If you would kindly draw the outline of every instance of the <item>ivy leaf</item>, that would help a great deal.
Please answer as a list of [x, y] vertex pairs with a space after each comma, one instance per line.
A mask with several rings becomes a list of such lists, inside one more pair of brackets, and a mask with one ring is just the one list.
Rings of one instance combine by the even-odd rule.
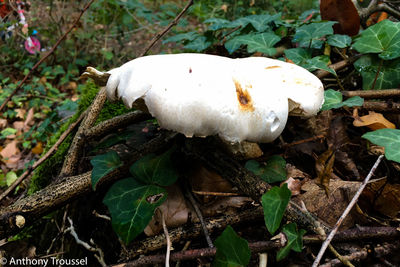
[[236, 25], [235, 27], [239, 25], [243, 25], [241, 26], [244, 27], [248, 24], [251, 24], [254, 28], [255, 30], [259, 32], [263, 32], [267, 30], [271, 30], [271, 28], [270, 23], [276, 21], [280, 19], [281, 15], [279, 12], [278, 14], [272, 15], [267, 14], [257, 15], [252, 15], [240, 18], [232, 23], [232, 25]]
[[163, 44], [173, 42], [191, 41], [192, 41], [198, 37], [200, 36], [197, 32], [193, 31], [192, 32], [184, 33], [175, 35], [170, 37], [162, 41]]
[[18, 178], [17, 174], [13, 171], [9, 171], [9, 173], [8, 171], [5, 177], [6, 181], [6, 183], [7, 187], [8, 187], [14, 183]]
[[280, 156], [274, 155], [268, 159], [264, 165], [262, 165], [258, 162], [254, 160], [250, 160], [246, 162], [245, 167], [246, 168], [251, 171], [256, 175], [260, 177], [260, 178], [268, 183], [280, 182], [286, 180], [286, 161]]
[[291, 192], [288, 188], [286, 183], [280, 187], [274, 186], [266, 193], [262, 197], [262, 203], [264, 214], [264, 218], [266, 226], [271, 235], [274, 234], [279, 227], [284, 213], [289, 202], [291, 196]]
[[200, 36], [198, 37], [184, 46], [185, 49], [193, 50], [197, 52], [199, 52], [203, 51], [208, 48], [211, 44], [211, 42], [207, 41], [207, 37], [203, 36]]
[[233, 28], [235, 27], [231, 25], [231, 21], [219, 18], [212, 18], [205, 20], [204, 23], [208, 23], [212, 24], [207, 28], [212, 31], [216, 31], [220, 29], [227, 28]]
[[303, 229], [297, 230], [297, 226], [296, 223], [289, 223], [291, 224], [287, 224], [283, 227], [282, 231], [286, 236], [288, 241], [287, 242], [286, 246], [280, 249], [277, 254], [277, 261], [279, 261], [285, 258], [289, 253], [291, 249], [297, 252], [301, 252], [303, 245], [302, 239], [303, 235], [307, 232]]
[[381, 129], [371, 132], [366, 133], [362, 137], [377, 145], [382, 146], [385, 148], [385, 157], [389, 160], [395, 161], [399, 163], [400, 163], [400, 130], [396, 129], [392, 129], [386, 128], [385, 129]]
[[350, 46], [352, 41], [351, 37], [347, 35], [335, 34], [327, 37], [327, 42], [329, 45], [341, 48], [344, 48]]
[[343, 101], [343, 97], [341, 93], [332, 89], [329, 89], [324, 92], [324, 98], [325, 100], [321, 110], [327, 110], [335, 108], [339, 108], [345, 106], [351, 107], [354, 106], [362, 106], [364, 102], [364, 99], [358, 96], [355, 96], [350, 98], [345, 101]]
[[133, 239], [143, 231], [150, 221], [154, 213], [154, 211], [166, 198], [166, 190], [157, 186], [143, 184], [132, 178], [126, 178], [113, 184], [105, 196], [103, 202], [108, 208], [110, 212], [112, 220], [112, 226], [114, 230], [122, 240], [126, 244], [130, 243]]
[[364, 31], [361, 34], [356, 40], [353, 46], [358, 52], [363, 53], [380, 53], [379, 56], [381, 59], [388, 60], [394, 59], [400, 57], [400, 22], [393, 22], [389, 20], [384, 20], [374, 25], [369, 27]]
[[248, 266], [251, 256], [251, 252], [249, 248], [248, 243], [245, 239], [239, 237], [229, 224], [224, 231], [215, 241], [215, 245], [217, 249], [216, 255], [212, 265], [214, 267], [244, 266]]
[[231, 39], [225, 43], [225, 48], [231, 53], [238, 49], [242, 45], [247, 45], [247, 49], [249, 53], [260, 52], [269, 55], [273, 55], [276, 53], [276, 49], [273, 47], [276, 43], [280, 41], [280, 37], [273, 33], [262, 33], [258, 34], [250, 34], [237, 36]]
[[388, 60], [383, 62], [375, 55], [364, 55], [355, 62], [354, 65], [355, 69], [361, 74], [363, 82], [363, 89], [366, 90], [371, 89], [377, 73], [379, 69], [379, 74], [376, 80], [374, 89], [385, 89], [396, 88], [400, 86], [400, 58], [393, 60]]
[[111, 151], [105, 154], [95, 156], [90, 162], [93, 167], [91, 177], [92, 187], [94, 191], [99, 180], [107, 174], [121, 166], [123, 164], [118, 155], [115, 151]]
[[333, 30], [332, 26], [338, 22], [327, 21], [329, 22], [320, 22], [316, 23], [316, 22], [308, 24], [298, 27], [295, 34], [293, 38], [293, 42], [299, 42], [301, 47], [321, 48], [323, 42], [318, 40], [324, 36], [333, 34]]
[[289, 49], [285, 50], [285, 54], [287, 58], [291, 60], [296, 64], [303, 67], [310, 71], [313, 71], [317, 69], [322, 69], [327, 71], [335, 75], [336, 75], [336, 72], [332, 69], [327, 66], [329, 62], [329, 57], [324, 55], [322, 56], [317, 56], [313, 58], [312, 57], [312, 51], [311, 49], [301, 48], [291, 48], [293, 49]]
[[156, 184], [162, 186], [167, 186], [172, 184], [178, 179], [178, 174], [172, 163], [171, 158], [174, 148], [173, 148], [160, 155], [150, 154], [145, 156], [133, 164], [130, 169], [130, 173], [137, 179], [142, 182], [146, 184]]

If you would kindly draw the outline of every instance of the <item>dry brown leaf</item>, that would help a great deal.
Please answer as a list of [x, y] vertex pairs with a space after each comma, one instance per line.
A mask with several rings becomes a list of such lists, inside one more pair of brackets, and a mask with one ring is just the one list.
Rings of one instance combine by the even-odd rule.
[[4, 149], [0, 152], [0, 154], [3, 158], [3, 161], [7, 161], [7, 158], [11, 158], [12, 157], [10, 156], [17, 155], [21, 152], [20, 151], [17, 146], [18, 142], [17, 140], [12, 140], [11, 142], [6, 145]]
[[202, 206], [201, 209], [203, 216], [208, 217], [214, 216], [217, 214], [224, 214], [235, 213], [237, 208], [239, 208], [253, 201], [252, 199], [248, 197], [239, 196], [235, 196], [233, 197], [223, 197], [215, 201], [211, 204], [206, 206]]
[[[168, 196], [165, 202], [162, 203], [158, 208], [164, 216], [166, 224], [168, 228], [176, 227], [183, 224], [187, 222], [189, 215], [191, 211], [187, 205], [186, 206], [186, 201], [180, 189], [176, 184], [171, 186], [167, 187]], [[162, 231], [162, 218], [160, 212], [155, 212], [154, 216], [144, 231], [146, 235], [151, 236], [155, 235]]]
[[[207, 169], [201, 165], [193, 166], [191, 173], [188, 175], [190, 186], [191, 184], [192, 191], [211, 192], [232, 192], [232, 186], [227, 180], [223, 179], [220, 175], [213, 171]], [[215, 196], [206, 196], [202, 195], [197, 198], [201, 198], [204, 203], [210, 202], [216, 198]]]
[[370, 110], [369, 114], [361, 117], [355, 116], [354, 117], [353, 125], [357, 127], [360, 127], [365, 126], [371, 129], [372, 130], [376, 130], [385, 128], [389, 128], [394, 129], [396, 128], [394, 124], [389, 121], [380, 113], [376, 113]]
[[333, 172], [333, 168], [335, 157], [335, 155], [331, 149], [329, 149], [326, 151], [317, 158], [315, 166], [316, 171], [317, 175], [316, 182], [318, 184], [325, 190], [327, 196], [328, 194], [329, 196], [329, 185], [331, 177]]
[[43, 152], [43, 146], [42, 142], [38, 142], [34, 148], [31, 149], [33, 150], [31, 150], [33, 154], [39, 155], [40, 154]]
[[301, 180], [290, 177], [283, 183], [286, 183], [288, 187], [288, 188], [291, 192], [293, 197], [294, 196], [299, 195], [301, 192], [301, 187], [303, 183]]
[[2, 129], [6, 128], [7, 124], [8, 123], [6, 119], [0, 119], [0, 129]]
[[378, 212], [391, 218], [394, 218], [398, 216], [400, 211], [400, 184], [388, 184], [386, 179], [381, 179], [374, 182], [369, 183], [366, 187], [362, 195], [364, 200], [368, 200], [368, 205]]
[[28, 112], [24, 123], [26, 127], [27, 126], [32, 126], [34, 123], [34, 108], [30, 108]]
[[334, 32], [340, 34], [346, 34], [352, 36], [357, 35], [359, 31], [360, 25], [360, 18], [358, 12], [356, 8], [351, 0], [320, 0], [320, 8], [321, 18], [324, 20], [334, 21], [338, 21], [338, 24], [333, 25]]
[[[308, 211], [317, 215], [319, 219], [326, 223], [330, 226], [333, 227], [338, 219], [342, 214], [355, 194], [360, 185], [360, 182], [351, 182], [335, 179], [330, 181], [329, 188], [330, 193], [329, 197], [325, 194], [315, 182], [315, 180], [311, 180], [307, 182], [302, 186], [302, 190], [306, 192], [293, 198], [293, 200], [300, 204], [304, 203]], [[362, 217], [353, 209], [351, 213], [346, 217], [340, 229], [347, 229], [353, 226], [356, 220], [359, 224]]]
[[17, 114], [16, 113], [16, 118], [22, 119], [23, 120], [25, 116], [26, 112], [26, 110], [24, 109], [15, 109], [15, 111]]

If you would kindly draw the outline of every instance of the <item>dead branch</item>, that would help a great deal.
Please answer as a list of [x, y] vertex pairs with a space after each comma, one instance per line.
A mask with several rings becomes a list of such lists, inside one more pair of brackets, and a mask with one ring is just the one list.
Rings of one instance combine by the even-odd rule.
[[[359, 58], [359, 56], [356, 56], [340, 61], [333, 64], [329, 64], [331, 65], [327, 66], [335, 71], [336, 71], [340, 70], [350, 65]], [[320, 79], [324, 78], [332, 73], [329, 72], [321, 69], [314, 72], [314, 74]]]
[[86, 130], [93, 126], [96, 121], [99, 114], [106, 100], [106, 94], [105, 89], [106, 88], [102, 87], [96, 96], [89, 108], [87, 114], [84, 119], [75, 135], [67, 154], [63, 163], [63, 165], [58, 178], [59, 179], [66, 176], [70, 176], [76, 174], [77, 165], [82, 148], [86, 140], [83, 135]]
[[82, 16], [94, 1], [95, 0], [90, 0], [87, 4], [82, 10], [70, 28], [61, 36], [46, 55], [41, 58], [30, 70], [25, 76], [21, 82], [18, 85], [10, 94], [1, 105], [0, 108], [0, 113], [6, 105], [22, 86], [30, 76], [35, 69], [45, 60], [52, 54], [59, 45], [66, 37], [76, 26]]
[[[230, 215], [224, 215], [217, 217], [210, 218], [205, 220], [205, 226], [210, 233], [216, 231], [214, 230], [223, 229], [229, 225], [233, 225], [240, 222], [243, 223], [249, 222], [263, 218], [263, 211], [261, 207], [255, 207], [257, 208], [252, 208]], [[162, 248], [166, 245], [166, 239], [164, 234], [160, 234], [153, 237], [149, 237], [143, 240], [136, 241], [129, 247], [127, 251], [123, 251], [121, 255], [121, 259], [126, 260], [130, 260], [140, 255], [146, 254], [150, 252], [158, 250]], [[201, 223], [197, 222], [190, 226], [184, 226], [178, 227], [168, 232], [172, 243], [197, 237], [203, 234]], [[172, 261], [172, 254], [171, 259]]]
[[171, 28], [177, 24], [180, 19], [188, 9], [193, 3], [193, 0], [189, 0], [187, 4], [183, 9], [168, 26], [160, 32], [155, 35], [154, 37], [140, 55], [139, 57], [141, 57], [145, 55], [154, 45], [158, 40], [168, 32]]
[[368, 7], [364, 8], [360, 7], [357, 0], [353, 0], [353, 2], [357, 8], [360, 17], [361, 23], [361, 24], [365, 27], [367, 21], [370, 16], [374, 13], [383, 11], [400, 20], [400, 10], [393, 7], [387, 3], [383, 2], [382, 4], [381, 2], [377, 0], [373, 0], [369, 3]]
[[400, 97], [400, 89], [383, 89], [381, 90], [364, 90], [346, 91], [342, 91], [343, 96], [348, 97], [359, 96], [363, 98], [370, 99], [379, 98], [383, 98]]
[[368, 110], [370, 110], [380, 112], [400, 113], [400, 103], [389, 102], [377, 101], [364, 101], [362, 108]]
[[[58, 181], [33, 194], [18, 200], [14, 203], [7, 207], [0, 209], [0, 239], [21, 230], [16, 223], [16, 216], [22, 216], [25, 220], [24, 227], [31, 224], [36, 220], [56, 209], [92, 191], [91, 178], [91, 171], [83, 174], [65, 177]], [[163, 150], [171, 144], [176, 134], [163, 131], [159, 135], [148, 142], [140, 146], [129, 154], [129, 158], [123, 158], [124, 165], [105, 176], [97, 185], [98, 188], [105, 186], [119, 178], [127, 172], [130, 165], [145, 155], [151, 153]]]
[[130, 112], [110, 119], [102, 122], [97, 125], [85, 130], [84, 135], [87, 140], [94, 139], [98, 138], [114, 131], [119, 128], [142, 121], [152, 118], [150, 114], [137, 110]]
[[[184, 149], [184, 153], [188, 156], [200, 161], [204, 164], [218, 173], [225, 179], [231, 182], [235, 186], [236, 186], [246, 195], [250, 197], [257, 202], [260, 202], [261, 196], [271, 188], [269, 184], [263, 181], [251, 172], [246, 169], [239, 163], [224, 153], [220, 149], [221, 145], [212, 138], [202, 139], [192, 138], [194, 139], [186, 139], [186, 146]], [[285, 213], [286, 220], [296, 222], [301, 226], [306, 228], [316, 233], [318, 228], [321, 227], [328, 233], [330, 229], [324, 223], [319, 221], [309, 213], [304, 211], [294, 202], [290, 201]]]
[[16, 188], [26, 177], [47, 159], [52, 155], [54, 151], [56, 151], [58, 147], [73, 130], [82, 120], [86, 114], [86, 112], [83, 112], [77, 120], [77, 121], [73, 122], [69, 127], [60, 137], [54, 145], [48, 150], [46, 154], [33, 164], [33, 166], [29, 168], [12, 184], [0, 195], [0, 201]]
[[353, 207], [356, 203], [363, 190], [372, 176], [379, 165], [384, 155], [380, 155], [371, 169], [369, 173], [365, 179], [361, 184], [359, 188], [347, 207], [336, 223], [334, 227], [324, 242], [315, 260], [314, 259], [313, 267], [317, 267], [324, 254], [325, 251], [328, 246], [339, 228], [341, 224], [345, 218], [350, 212]]

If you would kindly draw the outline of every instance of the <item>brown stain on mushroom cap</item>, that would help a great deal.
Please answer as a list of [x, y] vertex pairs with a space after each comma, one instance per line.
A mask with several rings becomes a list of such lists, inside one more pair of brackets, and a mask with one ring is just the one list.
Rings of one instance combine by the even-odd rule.
[[[235, 79], [233, 79], [233, 81], [235, 85], [237, 97], [239, 104], [239, 108], [244, 111], [248, 111], [250, 112], [254, 111], [254, 108], [252, 99], [247, 89], [243, 90], [242, 86], [241, 86], [240, 82]], [[251, 88], [253, 86], [249, 85], [246, 85], [247, 88]]]
[[264, 68], [267, 70], [270, 69], [281, 68], [281, 66], [269, 66]]

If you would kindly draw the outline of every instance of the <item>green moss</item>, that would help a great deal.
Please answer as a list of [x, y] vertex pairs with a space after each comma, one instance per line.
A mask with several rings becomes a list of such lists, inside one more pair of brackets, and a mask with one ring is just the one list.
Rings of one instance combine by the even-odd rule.
[[[49, 184], [53, 177], [57, 176], [62, 166], [66, 153], [67, 153], [74, 136], [70, 134], [62, 143], [54, 154], [44, 162], [34, 171], [28, 193], [31, 194], [43, 188]], [[42, 155], [44, 155], [58, 140], [63, 132], [68, 129], [69, 126], [79, 118], [80, 114], [90, 106], [99, 90], [99, 87], [92, 82], [87, 82], [83, 88], [80, 97], [78, 111], [71, 119], [60, 127], [59, 131], [50, 138]], [[125, 113], [129, 111], [122, 103], [111, 103], [106, 101], [96, 123], [106, 120]]]

